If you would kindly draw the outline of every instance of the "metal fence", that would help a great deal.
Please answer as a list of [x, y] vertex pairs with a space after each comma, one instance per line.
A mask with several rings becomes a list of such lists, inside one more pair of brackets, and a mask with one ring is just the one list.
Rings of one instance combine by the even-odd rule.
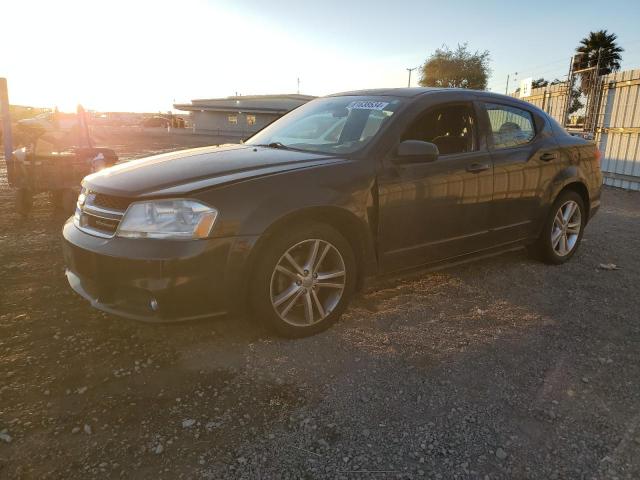
[[603, 156], [602, 163], [605, 184], [632, 190], [640, 190], [640, 70], [631, 70], [607, 75], [602, 78], [601, 89], [601, 100], [597, 109], [595, 137]]
[[569, 86], [568, 82], [561, 83], [539, 88], [535, 88], [531, 90], [531, 95], [527, 97], [522, 97], [522, 99], [535, 105], [546, 112], [560, 123], [563, 124], [565, 121], [565, 114], [569, 100], [568, 96]]
[[[640, 70], [629, 70], [600, 77], [593, 101], [593, 134], [602, 154], [602, 168], [605, 184], [631, 190], [640, 190]], [[530, 96], [521, 98], [537, 106], [561, 123], [571, 128], [571, 120], [566, 113], [570, 100], [570, 82], [563, 82], [552, 86], [532, 89]]]

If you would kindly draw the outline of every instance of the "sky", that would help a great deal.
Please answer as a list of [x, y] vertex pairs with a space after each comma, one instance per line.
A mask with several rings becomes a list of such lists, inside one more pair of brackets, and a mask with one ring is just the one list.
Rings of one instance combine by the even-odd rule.
[[[533, 2], [397, 0], [353, 0], [349, 1], [255, 0], [1, 0], [2, 22], [0, 29], [0, 77], [8, 78], [10, 103], [74, 110], [78, 102], [88, 109], [104, 111], [167, 111], [177, 102], [242, 94], [296, 93], [298, 77], [302, 94], [320, 95], [361, 88], [407, 86], [408, 68], [420, 66], [438, 47], [468, 42], [471, 50], [490, 50], [491, 62], [490, 90], [504, 92], [508, 74], [512, 89], [525, 77], [563, 78], [567, 73], [570, 58], [580, 39], [592, 30], [606, 29], [617, 34], [624, 49], [622, 69], [640, 68], [640, 1], [620, 0], [612, 7], [601, 1], [539, 1]], [[414, 71], [411, 84], [416, 85], [419, 76]]]

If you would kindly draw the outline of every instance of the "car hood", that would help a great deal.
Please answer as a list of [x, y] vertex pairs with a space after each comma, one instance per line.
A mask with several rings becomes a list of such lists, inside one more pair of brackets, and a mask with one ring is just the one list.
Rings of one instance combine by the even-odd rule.
[[219, 146], [191, 149], [153, 156], [120, 164], [93, 174], [85, 178], [83, 185], [93, 190], [112, 195], [131, 197], [140, 197], [183, 194], [215, 186], [232, 183], [253, 178], [332, 163], [346, 161], [334, 156], [289, 150], [245, 145], [223, 145]]

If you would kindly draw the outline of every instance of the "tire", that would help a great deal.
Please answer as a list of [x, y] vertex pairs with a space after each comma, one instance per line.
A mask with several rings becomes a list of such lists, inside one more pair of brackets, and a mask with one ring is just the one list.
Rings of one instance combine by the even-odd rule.
[[[576, 252], [581, 241], [587, 219], [583, 198], [576, 191], [566, 190], [559, 195], [554, 202], [544, 223], [540, 236], [530, 249], [531, 253], [545, 263], [557, 265], [567, 262]], [[566, 216], [569, 215], [568, 222]]]
[[289, 338], [298, 338], [313, 335], [328, 328], [340, 318], [355, 290], [357, 277], [355, 256], [349, 243], [340, 233], [329, 225], [318, 223], [310, 223], [281, 230], [266, 240], [266, 245], [262, 247], [254, 268], [250, 286], [251, 302], [254, 314], [279, 335]]
[[20, 188], [16, 191], [15, 204], [15, 210], [23, 217], [27, 217], [31, 211], [33, 206], [33, 195], [32, 191], [26, 188]]

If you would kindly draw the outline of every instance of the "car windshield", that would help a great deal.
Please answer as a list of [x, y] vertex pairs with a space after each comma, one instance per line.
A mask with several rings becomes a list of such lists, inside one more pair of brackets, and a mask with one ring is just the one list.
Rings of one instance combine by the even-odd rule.
[[369, 96], [340, 96], [316, 99], [291, 112], [262, 130], [245, 142], [249, 145], [259, 145], [333, 154], [346, 154], [355, 152], [370, 142], [401, 105], [401, 100], [393, 97]]

